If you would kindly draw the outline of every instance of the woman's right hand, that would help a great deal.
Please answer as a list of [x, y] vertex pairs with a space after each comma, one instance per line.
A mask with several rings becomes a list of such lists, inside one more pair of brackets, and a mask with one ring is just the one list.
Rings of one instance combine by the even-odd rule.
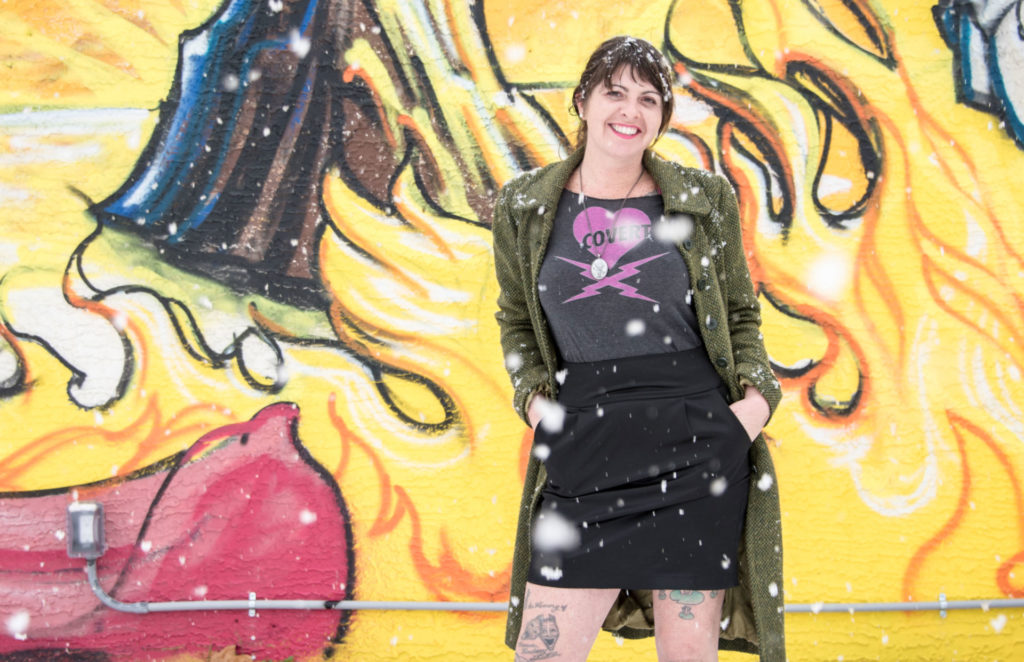
[[535, 430], [543, 415], [545, 402], [544, 401], [544, 396], [538, 393], [531, 397], [527, 412], [530, 427]]

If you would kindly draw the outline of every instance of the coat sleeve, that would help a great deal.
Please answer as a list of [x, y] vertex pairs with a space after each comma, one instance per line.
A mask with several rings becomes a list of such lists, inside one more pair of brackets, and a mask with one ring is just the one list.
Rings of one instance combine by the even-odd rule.
[[498, 310], [495, 315], [499, 327], [500, 339], [506, 367], [514, 389], [513, 406], [521, 418], [528, 423], [527, 409], [531, 395], [538, 392], [550, 396], [548, 385], [549, 375], [539, 348], [527, 301], [527, 290], [530, 286], [529, 256], [519, 249], [520, 222], [512, 215], [511, 204], [514, 194], [508, 185], [501, 190], [495, 209], [492, 226], [495, 267], [499, 291], [497, 302]]
[[724, 253], [725, 274], [724, 291], [729, 323], [728, 324], [735, 368], [741, 386], [752, 385], [765, 397], [773, 414], [781, 398], [780, 386], [771, 369], [760, 328], [761, 321], [760, 308], [750, 275], [743, 244], [736, 197], [731, 185], [724, 177], [716, 176], [719, 190], [716, 208], [721, 215], [720, 224], [721, 249]]

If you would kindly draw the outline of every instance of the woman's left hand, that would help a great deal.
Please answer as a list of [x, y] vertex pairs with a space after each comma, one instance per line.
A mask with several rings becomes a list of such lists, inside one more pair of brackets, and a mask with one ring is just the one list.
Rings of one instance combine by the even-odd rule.
[[740, 422], [747, 433], [752, 442], [762, 430], [770, 415], [770, 408], [766, 399], [755, 387], [747, 385], [745, 389], [744, 398], [729, 405], [734, 414]]

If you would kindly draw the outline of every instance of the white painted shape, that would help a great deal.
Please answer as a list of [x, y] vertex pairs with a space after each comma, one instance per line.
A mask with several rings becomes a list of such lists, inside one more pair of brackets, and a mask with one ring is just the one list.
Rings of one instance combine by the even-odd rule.
[[744, 171], [751, 181], [751, 189], [756, 197], [758, 210], [757, 227], [757, 233], [769, 239], [780, 237], [783, 229], [780, 224], [773, 221], [769, 214], [769, 206], [765, 201], [766, 193], [772, 190], [772, 182], [765, 178], [765, 174], [759, 163], [740, 152], [736, 152], [736, 161], [746, 165]]
[[[5, 207], [10, 207], [19, 205], [30, 201], [38, 197], [33, 191], [13, 186], [7, 186], [0, 183], [0, 206]], [[6, 260], [5, 249], [11, 246], [10, 244], [0, 243], [0, 264]]]
[[818, 188], [818, 197], [823, 198], [831, 194], [846, 193], [852, 189], [852, 183], [851, 179], [823, 173], [819, 179]]
[[150, 115], [149, 110], [113, 108], [99, 108], [88, 110], [55, 110], [20, 112], [0, 115], [0, 128], [12, 134], [52, 136], [59, 135], [80, 135], [93, 136], [97, 134], [122, 134], [129, 130], [138, 131]]
[[967, 241], [966, 250], [968, 255], [975, 258], [983, 258], [987, 245], [987, 238], [984, 229], [979, 225], [970, 212], [965, 209], [965, 220], [967, 236]]
[[68, 393], [75, 403], [86, 408], [102, 406], [112, 401], [117, 395], [117, 388], [128, 367], [127, 357], [119, 335], [111, 324], [101, 316], [74, 307], [67, 303], [59, 289], [36, 288], [9, 292], [7, 310], [11, 325], [16, 332], [42, 338], [62, 360], [84, 375], [81, 384], [69, 384]]
[[714, 115], [714, 111], [709, 104], [688, 95], [677, 95], [673, 111], [673, 118], [678, 121], [684, 124], [697, 124], [705, 120]]
[[969, 376], [964, 374], [964, 381], [973, 386], [973, 393], [979, 404], [994, 418], [1011, 431], [1016, 439], [1024, 439], [1024, 421], [1021, 410], [1016, 406], [1014, 396], [1010, 393], [1004, 380], [999, 379], [997, 383], [1002, 397], [997, 396], [993, 388], [993, 384], [986, 371], [986, 363], [983, 347], [979, 345], [974, 348], [973, 356], [969, 358], [971, 362], [971, 368]]
[[970, 32], [969, 42], [971, 46], [967, 54], [969, 68], [971, 77], [970, 84], [971, 88], [982, 100], [992, 98], [993, 94], [991, 77], [989, 72], [988, 47], [988, 38], [972, 23], [968, 28]]
[[970, 4], [973, 5], [977, 19], [979, 24], [986, 33], [991, 33], [1001, 21], [1005, 21], [1006, 16], [1019, 0], [970, 0]]
[[9, 142], [12, 151], [0, 155], [0, 167], [22, 166], [43, 163], [51, 163], [55, 161], [73, 163], [99, 156], [102, 152], [99, 142], [87, 142], [71, 145], [57, 145], [27, 137], [16, 138], [12, 138]]
[[[809, 131], [803, 115], [800, 109], [792, 100], [780, 93], [779, 97], [787, 111], [790, 117], [791, 123], [791, 135], [795, 138], [800, 150], [800, 154], [805, 160], [810, 152], [809, 139]], [[802, 181], [804, 174], [796, 169], [796, 165], [806, 163], [795, 159], [791, 161], [794, 165], [794, 171], [793, 176], [795, 181]], [[817, 136], [817, 130], [816, 128], [813, 135]]]
[[9, 388], [14, 386], [17, 380], [19, 373], [17, 357], [11, 348], [4, 342], [0, 340], [0, 373], [0, 388]]
[[[396, 286], [395, 282], [389, 279], [369, 279], [377, 293], [372, 300], [394, 301], [399, 300], [403, 301], [402, 310], [406, 317], [401, 318], [386, 314], [377, 306], [353, 289], [347, 295], [364, 310], [373, 310], [377, 323], [393, 329], [426, 334], [431, 336], [452, 334], [474, 329], [477, 325], [477, 320], [439, 314], [415, 305], [412, 299], [403, 297], [395, 289], [404, 290], [404, 286]], [[418, 283], [427, 290], [431, 301], [438, 301], [435, 295], [446, 290], [420, 278]]]
[[1009, 105], [1008, 112], [1013, 114], [1019, 121], [1024, 121], [1024, 41], [1020, 37], [1016, 10], [1007, 13], [999, 24], [993, 37], [996, 46], [995, 63], [1001, 78], [1006, 97], [1003, 101], [1004, 106]]
[[272, 346], [255, 334], [250, 334], [243, 341], [240, 348], [242, 361], [247, 371], [252, 374], [257, 375], [265, 381], [280, 384], [282, 363]]

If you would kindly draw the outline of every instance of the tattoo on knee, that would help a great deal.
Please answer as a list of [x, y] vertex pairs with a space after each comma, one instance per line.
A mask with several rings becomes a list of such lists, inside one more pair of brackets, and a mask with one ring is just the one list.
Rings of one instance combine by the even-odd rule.
[[[558, 656], [555, 647], [559, 637], [559, 629], [555, 615], [551, 613], [536, 616], [525, 624], [516, 649], [515, 658], [516, 662], [530, 662], [549, 659]], [[563, 612], [566, 606], [562, 606]]]
[[[681, 606], [681, 610], [679, 614], [679, 618], [685, 620], [692, 620], [696, 617], [692, 612], [692, 607], [700, 604], [705, 601], [705, 597], [704, 592], [691, 590], [674, 590], [670, 591], [662, 590], [658, 590], [658, 599], [662, 600], [669, 599], [677, 603]], [[713, 590], [709, 592], [710, 598], [716, 598], [718, 594], [718, 590]]]

